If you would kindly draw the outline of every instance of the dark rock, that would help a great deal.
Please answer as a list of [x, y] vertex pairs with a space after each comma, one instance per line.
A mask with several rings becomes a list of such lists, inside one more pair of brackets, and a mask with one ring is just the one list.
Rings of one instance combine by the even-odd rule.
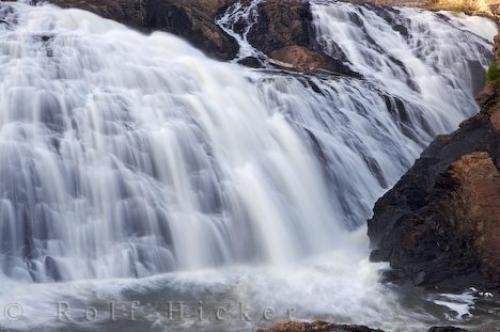
[[393, 26], [393, 29], [407, 39], [408, 37], [409, 39], [409, 34], [408, 29], [404, 26], [400, 24], [397, 24]]
[[51, 276], [54, 281], [62, 281], [63, 279], [61, 272], [55, 259], [50, 256], [46, 256], [44, 261], [45, 271], [46, 269], [45, 274]]
[[[141, 0], [49, 0], [49, 2], [64, 8], [77, 8], [89, 11], [106, 18], [112, 19], [119, 22], [136, 27], [141, 27], [143, 20], [143, 8]], [[34, 3], [43, 2], [39, 0], [35, 0]]]
[[65, 8], [72, 7], [87, 10], [103, 17], [111, 19], [145, 31], [161, 30], [173, 33], [186, 39], [209, 55], [219, 59], [226, 60], [233, 59], [236, 55], [239, 48], [236, 41], [215, 24], [216, 17], [226, 6], [226, 0], [200, 0], [194, 1], [172, 0], [48, 0], [52, 3]]
[[417, 272], [413, 277], [413, 284], [418, 286], [424, 284], [426, 279], [426, 273], [423, 271], [419, 271], [421, 272]]
[[322, 70], [331, 72], [337, 74], [345, 75], [358, 78], [362, 76], [352, 71], [349, 67], [345, 65], [341, 62], [319, 52], [313, 51], [305, 47], [295, 45], [293, 46], [287, 46], [274, 51], [269, 54], [271, 58], [284, 66], [301, 72], [312, 73], [317, 72]]
[[250, 43], [266, 54], [268, 54], [283, 47], [297, 45], [297, 46], [310, 47], [314, 40], [314, 33], [312, 23], [312, 14], [309, 2], [298, 0], [276, 0], [274, 1], [266, 1], [259, 5], [258, 10], [258, 21], [251, 29], [248, 34], [248, 39]]
[[256, 57], [250, 56], [251, 57], [246, 57], [242, 59], [239, 60], [238, 63], [248, 67], [255, 68], [262, 68], [263, 66], [263, 64], [261, 60]]
[[267, 329], [260, 329], [256, 332], [320, 332], [383, 332], [382, 330], [374, 329], [365, 326], [357, 325], [343, 325], [330, 323], [321, 321], [317, 321], [310, 323], [304, 322], [284, 321], [278, 323]]
[[467, 332], [467, 330], [451, 326], [446, 326], [444, 327], [432, 327], [427, 331], [430, 332]]
[[488, 84], [478, 98], [482, 111], [468, 120], [464, 121], [454, 133], [437, 137], [399, 182], [376, 203], [373, 217], [368, 223], [368, 232], [373, 250], [370, 257], [374, 261], [388, 261], [394, 270], [386, 275], [386, 280], [409, 281], [415, 285], [438, 286], [455, 289], [471, 286], [500, 288], [500, 93], [500, 82]]
[[352, 71], [347, 64], [347, 59], [339, 48], [334, 56], [325, 54], [316, 42], [316, 37], [313, 25], [313, 18], [309, 2], [298, 0], [276, 0], [261, 3], [258, 7], [258, 19], [249, 31], [247, 37], [252, 46], [261, 51], [277, 64], [289, 69], [309, 73], [320, 71], [325, 71], [337, 74], [360, 78], [359, 74]]
[[486, 80], [486, 73], [482, 65], [479, 61], [469, 61], [468, 67], [471, 71], [471, 75], [472, 87], [474, 95], [475, 95], [479, 94], [484, 87], [484, 83]]
[[224, 60], [229, 60], [235, 57], [239, 49], [237, 42], [231, 37], [224, 33], [222, 29], [214, 23], [217, 15], [225, 6], [226, 1], [222, 0], [201, 0], [195, 1], [173, 0], [146, 0], [144, 7], [144, 26], [150, 29], [158, 29], [168, 31], [185, 38], [191, 42], [209, 55]]
[[[216, 19], [232, 4], [234, 0], [198, 0], [194, 1], [176, 0], [48, 0], [52, 3], [65, 8], [72, 7], [83, 9], [145, 31], [162, 30], [175, 34], [187, 40], [210, 56], [222, 60], [229, 60], [236, 57], [239, 47], [236, 40], [224, 32], [216, 23]], [[325, 54], [317, 43], [312, 21], [313, 20], [309, 2], [300, 0], [276, 0], [262, 2], [257, 8], [258, 16], [247, 35], [248, 41], [257, 49], [267, 56], [275, 66], [297, 71], [310, 73], [320, 71], [332, 74], [362, 78], [359, 74], [352, 71], [345, 56], [340, 48], [330, 54]], [[244, 65], [256, 68], [263, 67], [262, 59], [249, 57], [238, 61]], [[237, 23], [233, 28], [237, 34], [246, 29], [246, 23]]]

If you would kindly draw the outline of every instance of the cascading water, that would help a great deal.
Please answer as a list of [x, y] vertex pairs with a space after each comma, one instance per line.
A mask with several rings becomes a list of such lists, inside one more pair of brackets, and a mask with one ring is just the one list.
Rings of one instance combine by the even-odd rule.
[[253, 0], [244, 5], [241, 1], [237, 1], [228, 8], [224, 14], [217, 20], [217, 24], [229, 35], [236, 39], [239, 45], [239, 51], [236, 58], [232, 61], [236, 62], [248, 56], [256, 56], [259, 58], [265, 58], [265, 55], [257, 49], [251, 45], [247, 38], [249, 32], [258, 17], [258, 6], [263, 3], [264, 0]]
[[[322, 2], [312, 6], [319, 44], [334, 57], [344, 57], [352, 68], [364, 78], [298, 75], [269, 69], [253, 70], [235, 64], [215, 62], [175, 36], [159, 32], [146, 36], [81, 10], [64, 10], [48, 5], [34, 7], [19, 3], [0, 5], [0, 249], [1, 280], [10, 286], [2, 298], [12, 297], [12, 282], [41, 282], [124, 277], [142, 277], [175, 270], [188, 270], [221, 266], [293, 263], [299, 259], [334, 251], [338, 264], [326, 263], [327, 287], [354, 285], [351, 295], [363, 291], [363, 298], [382, 296], [382, 286], [375, 285], [377, 271], [365, 262], [351, 264], [365, 269], [353, 280], [345, 275], [350, 258], [340, 253], [365, 250], [351, 230], [364, 223], [376, 198], [402, 175], [434, 135], [452, 130], [460, 121], [477, 110], [473, 100], [472, 69], [483, 70], [487, 66], [495, 25], [483, 18], [471, 23], [465, 19], [408, 9], [395, 10]], [[231, 30], [233, 19], [245, 19], [252, 25], [254, 9], [238, 4], [218, 21], [244, 45], [240, 57], [256, 52], [246, 40], [247, 29], [240, 34]], [[257, 300], [263, 296], [248, 284], [243, 291], [227, 290], [232, 285], [263, 281], [251, 272], [252, 277], [222, 277], [223, 291]], [[324, 278], [314, 264], [311, 272], [296, 272], [302, 286], [308, 278]], [[376, 302], [362, 309], [366, 321], [381, 323], [376, 316]], [[187, 277], [181, 293], [202, 283], [197, 277]], [[281, 284], [282, 274], [269, 274], [269, 284]], [[337, 310], [303, 303], [316, 313]], [[341, 302], [347, 297], [338, 295], [329, 297]], [[158, 291], [145, 286], [147, 295]], [[34, 284], [31, 289], [46, 293]], [[99, 288], [94, 282], [84, 287]]]
[[[317, 2], [311, 3], [318, 45], [334, 58], [347, 61], [352, 70], [362, 74], [364, 78], [360, 80], [346, 78], [302, 77], [295, 75], [278, 75], [268, 69], [254, 79], [265, 93], [268, 104], [286, 114], [296, 128], [310, 138], [326, 174], [332, 202], [341, 213], [335, 218], [352, 228], [364, 223], [369, 216], [375, 200], [408, 169], [424, 147], [438, 134], [452, 131], [463, 119], [478, 111], [473, 97], [478, 83], [471, 79], [475, 76], [480, 76], [489, 63], [491, 42], [496, 32], [495, 24], [480, 18], [473, 19], [464, 26], [465, 16], [454, 17], [411, 9], [398, 9], [370, 6], [358, 6], [346, 3]], [[258, 15], [256, 8], [262, 1], [254, 0], [246, 7], [238, 2], [219, 20], [219, 24], [243, 44], [238, 60], [245, 56], [266, 57], [250, 46], [247, 36]], [[264, 64], [274, 61], [265, 58]]]
[[1, 180], [4, 184], [1, 213], [3, 272], [10, 277], [37, 280], [140, 276], [176, 269], [194, 268], [258, 259], [274, 262], [328, 249], [343, 229], [332, 218], [336, 213], [328, 198], [319, 165], [308, 146], [275, 108], [267, 107], [260, 91], [254, 87], [232, 66], [211, 61], [179, 39], [162, 33], [145, 37], [116, 24], [79, 11], [64, 12], [51, 7], [31, 8], [16, 4], [6, 18], [2, 33], [2, 104], [5, 111], [2, 118], [3, 164], [0, 168]]

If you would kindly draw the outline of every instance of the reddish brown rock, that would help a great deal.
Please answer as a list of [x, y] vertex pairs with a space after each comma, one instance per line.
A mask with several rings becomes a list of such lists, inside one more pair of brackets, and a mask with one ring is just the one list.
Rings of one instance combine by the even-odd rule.
[[259, 6], [257, 22], [253, 25], [248, 34], [248, 40], [253, 46], [264, 53], [271, 59], [282, 63], [290, 69], [311, 72], [324, 70], [338, 74], [359, 77], [361, 76], [354, 72], [346, 65], [347, 61], [346, 56], [339, 50], [335, 58], [322, 52], [321, 48], [316, 43], [316, 37], [312, 22], [313, 18], [309, 2], [301, 0], [275, 0], [262, 2]]
[[408, 280], [417, 285], [451, 288], [461, 288], [472, 286], [500, 289], [500, 86], [500, 82], [490, 82], [478, 97], [481, 112], [461, 124], [459, 129], [451, 134], [438, 137], [422, 154], [411, 169], [401, 178], [399, 182], [376, 203], [373, 217], [368, 223], [368, 233], [373, 249], [371, 259], [377, 261], [388, 261], [393, 269], [388, 275], [391, 279], [402, 281]]
[[495, 130], [500, 131], [500, 111], [496, 111], [490, 116], [490, 120]]
[[489, 154], [485, 152], [476, 152], [464, 156], [452, 164], [449, 171], [453, 180], [457, 184], [457, 188], [450, 195], [449, 203], [446, 207], [448, 213], [453, 217], [454, 225], [458, 234], [471, 236], [471, 249], [475, 251], [479, 258], [481, 273], [491, 280], [500, 281], [500, 173], [494, 164]]
[[500, 162], [500, 133], [494, 124], [499, 113], [494, 111], [491, 115], [484, 111], [462, 124], [458, 131], [448, 136], [440, 137], [423, 153], [421, 157], [393, 188], [376, 203], [374, 210], [374, 216], [369, 222], [369, 234], [374, 250], [371, 257], [376, 261], [389, 261], [394, 270], [391, 276], [404, 280], [411, 280], [414, 284], [430, 286], [437, 285], [453, 288], [460, 288], [469, 286], [500, 287], [500, 175], [498, 169]]
[[[269, 328], [263, 329], [259, 329], [255, 332], [385, 332], [382, 330], [369, 328], [369, 327], [361, 325], [345, 325], [330, 323], [322, 321], [316, 321], [309, 323], [305, 322], [287, 321], [281, 321]], [[451, 326], [447, 326], [443, 327], [431, 327], [427, 332], [467, 332], [467, 330]]]
[[494, 43], [495, 43], [494, 50], [496, 62], [497, 66], [500, 67], [500, 34], [498, 34], [495, 36]]
[[378, 330], [369, 328], [365, 326], [355, 325], [342, 325], [325, 322], [321, 321], [317, 321], [310, 323], [304, 322], [284, 321], [278, 323], [271, 327], [267, 329], [260, 329], [256, 332], [383, 332], [382, 330]]
[[270, 57], [274, 60], [281, 62], [284, 65], [303, 72], [314, 72], [322, 69], [327, 70], [334, 71], [338, 68], [332, 66], [329, 58], [319, 53], [310, 50], [302, 46], [293, 45], [295, 46], [287, 46], [270, 53]]

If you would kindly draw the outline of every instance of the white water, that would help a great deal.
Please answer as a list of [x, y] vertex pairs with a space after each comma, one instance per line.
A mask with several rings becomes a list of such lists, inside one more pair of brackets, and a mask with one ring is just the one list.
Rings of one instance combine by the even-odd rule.
[[[250, 43], [247, 38], [249, 31], [256, 22], [258, 18], [258, 6], [262, 4], [265, 0], [252, 0], [249, 4], [245, 5], [240, 1], [235, 1], [217, 21], [216, 23], [229, 35], [238, 41], [239, 47], [239, 52], [233, 62], [235, 62], [249, 56], [256, 56], [261, 59], [266, 56], [253, 46]], [[242, 27], [243, 31], [237, 31], [236, 26], [238, 24]]]
[[[83, 281], [65, 284], [53, 295], [56, 285], [23, 285], [35, 281], [95, 279], [142, 277], [175, 270], [189, 270], [238, 264], [275, 266], [206, 272], [187, 272], [159, 277], [172, 292], [196, 275], [198, 282], [188, 282], [194, 295], [199, 287], [210, 293], [210, 275], [223, 280], [233, 297], [258, 306], [270, 301], [281, 308], [285, 299], [299, 309], [309, 308], [298, 317], [331, 315], [344, 321], [354, 320], [387, 327], [403, 326], [407, 318], [395, 310], [395, 296], [376, 282], [379, 266], [367, 263], [365, 231], [349, 232], [365, 222], [376, 199], [405, 171], [435, 134], [452, 130], [463, 119], [477, 110], [472, 98], [469, 63], [475, 61], [485, 68], [491, 45], [484, 39], [461, 28], [483, 33], [489, 39], [495, 28], [484, 19], [472, 22], [452, 17], [452, 24], [431, 14], [408, 9], [392, 15], [409, 29], [410, 39], [402, 38], [374, 12], [345, 4], [320, 4], [312, 6], [320, 44], [333, 52], [338, 46], [365, 79], [302, 76], [269, 70], [253, 71], [238, 65], [213, 61], [177, 37], [162, 32], [146, 36], [81, 10], [62, 10], [49, 5], [36, 7], [15, 3], [1, 6], [0, 49], [0, 262], [4, 291], [0, 290], [1, 304], [22, 300], [29, 320], [3, 322], [28, 329], [54, 322], [53, 307], [29, 299], [69, 298], [82, 305], [80, 295], [92, 300], [114, 282]], [[154, 280], [122, 281], [105, 298], [119, 297], [130, 287], [145, 287], [143, 296], [151, 297], [157, 290], [147, 288]], [[367, 31], [362, 31], [350, 21], [355, 12], [362, 12]], [[332, 251], [312, 264], [296, 265], [305, 258]], [[275, 297], [269, 295], [280, 285], [284, 285]], [[383, 323], [388, 310], [394, 314]]]
[[[433, 130], [429, 134], [451, 131], [475, 106], [470, 91], [473, 87], [469, 78], [473, 77], [471, 62], [478, 62], [483, 67], [489, 63], [482, 55], [489, 46], [479, 41], [475, 35], [465, 32], [469, 29], [478, 32], [486, 40], [492, 40], [496, 32], [495, 23], [488, 21], [470, 21], [466, 27], [461, 24], [464, 20], [462, 16], [447, 21], [433, 13], [406, 8], [390, 9], [356, 6], [346, 3], [340, 3], [333, 6], [313, 6], [313, 13], [320, 44], [334, 57], [338, 56], [339, 50], [345, 54], [353, 69], [361, 73], [377, 86], [391, 95], [398, 96], [407, 103], [419, 104], [418, 109], [409, 111], [409, 122], [422, 121], [422, 125], [426, 126], [425, 121], [430, 122]], [[464, 32], [458, 33], [458, 28]]]

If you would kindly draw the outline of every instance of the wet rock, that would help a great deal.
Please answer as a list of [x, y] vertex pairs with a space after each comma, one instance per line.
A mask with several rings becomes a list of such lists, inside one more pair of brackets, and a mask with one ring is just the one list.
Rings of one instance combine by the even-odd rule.
[[423, 154], [413, 167], [400, 181], [396, 186], [377, 202], [374, 211], [374, 216], [369, 222], [369, 234], [372, 244], [376, 249], [371, 256], [373, 261], [389, 261], [392, 268], [402, 271], [404, 276], [416, 285], [431, 285], [442, 284], [459, 287], [474, 285], [498, 285], [500, 272], [500, 175], [498, 168], [498, 150], [500, 135], [486, 115], [480, 114], [464, 124], [462, 128], [453, 135], [439, 138]]
[[469, 61], [469, 67], [471, 71], [471, 76], [472, 88], [474, 95], [475, 95], [479, 94], [484, 87], [484, 83], [486, 80], [486, 73], [481, 63], [477, 61]]
[[258, 7], [258, 17], [256, 22], [250, 29], [247, 37], [252, 46], [266, 54], [276, 64], [292, 70], [313, 73], [321, 70], [359, 78], [361, 76], [349, 69], [345, 55], [339, 49], [335, 58], [323, 53], [322, 48], [316, 44], [316, 37], [313, 25], [313, 18], [309, 2], [298, 0], [277, 0], [262, 2]]
[[358, 325], [343, 325], [330, 323], [321, 321], [317, 321], [310, 323], [304, 322], [284, 321], [278, 323], [271, 327], [267, 329], [260, 329], [256, 332], [383, 332], [382, 330], [367, 328], [369, 327]]
[[[210, 56], [222, 60], [229, 60], [236, 57], [239, 47], [236, 40], [227, 34], [217, 25], [216, 20], [234, 1], [230, 0], [198, 0], [194, 1], [174, 0], [48, 0], [52, 3], [62, 7], [73, 7], [83, 9], [145, 31], [161, 30], [173, 33], [187, 40]], [[324, 53], [316, 42], [316, 37], [312, 22], [312, 14], [309, 2], [300, 0], [277, 0], [261, 2], [258, 7], [258, 16], [248, 33], [248, 41], [258, 50], [267, 56], [275, 65], [291, 70], [310, 73], [322, 71], [359, 78], [362, 77], [350, 69], [346, 57], [339, 48], [332, 56]], [[250, 67], [259, 68], [263, 66], [261, 59], [249, 57], [238, 62]], [[234, 27], [236, 32], [241, 32], [247, 25]]]
[[314, 34], [312, 22], [313, 19], [310, 5], [307, 1], [293, 0], [277, 0], [273, 1], [266, 1], [259, 5], [258, 10], [258, 19], [247, 35], [250, 43], [266, 54], [268, 54], [283, 47], [296, 45], [310, 48], [314, 40]]
[[270, 57], [274, 60], [286, 66], [302, 72], [313, 73], [322, 70], [330, 71], [339, 74], [347, 75], [355, 77], [361, 77], [357, 73], [356, 74], [341, 62], [331, 58], [318, 52], [314, 52], [307, 48], [302, 46], [292, 45], [294, 46], [287, 46], [274, 51], [270, 53]]
[[53, 257], [50, 256], [46, 256], [44, 261], [45, 273], [45, 274], [49, 276], [55, 281], [62, 281], [63, 277], [56, 261]]
[[415, 285], [434, 286], [455, 289], [471, 286], [500, 288], [500, 82], [492, 82], [487, 85], [478, 97], [481, 112], [461, 124], [459, 129], [451, 134], [438, 137], [422, 154], [411, 169], [401, 178], [399, 182], [376, 203], [373, 217], [368, 223], [368, 232], [373, 250], [371, 256], [372, 261], [388, 261], [393, 270], [385, 279], [411, 282]]
[[228, 0], [200, 0], [194, 1], [172, 0], [49, 0], [54, 4], [65, 8], [72, 7], [87, 10], [99, 15], [146, 31], [161, 30], [173, 33], [184, 38], [209, 55], [218, 59], [227, 60], [234, 58], [238, 51], [237, 42], [231, 37], [224, 33], [222, 29], [215, 24], [216, 16], [226, 7]]
[[[142, 26], [143, 15], [142, 4], [142, 0], [50, 0], [49, 2], [64, 8], [77, 8], [89, 11], [103, 17], [111, 19], [129, 25], [138, 27]], [[34, 1], [38, 3], [43, 1]]]
[[256, 57], [250, 56], [239, 60], [238, 63], [244, 65], [248, 67], [255, 68], [262, 68], [263, 66], [263, 64], [261, 60]]
[[144, 6], [145, 10], [144, 25], [150, 29], [159, 29], [168, 31], [185, 38], [199, 48], [209, 55], [224, 60], [233, 59], [236, 55], [239, 48], [237, 43], [234, 39], [223, 32], [223, 31], [215, 22], [217, 14], [225, 8], [227, 1], [221, 0], [201, 0], [195, 1], [173, 0], [147, 0]]
[[432, 327], [427, 331], [430, 332], [467, 332], [467, 330], [451, 326], [445, 326], [443, 327]]

